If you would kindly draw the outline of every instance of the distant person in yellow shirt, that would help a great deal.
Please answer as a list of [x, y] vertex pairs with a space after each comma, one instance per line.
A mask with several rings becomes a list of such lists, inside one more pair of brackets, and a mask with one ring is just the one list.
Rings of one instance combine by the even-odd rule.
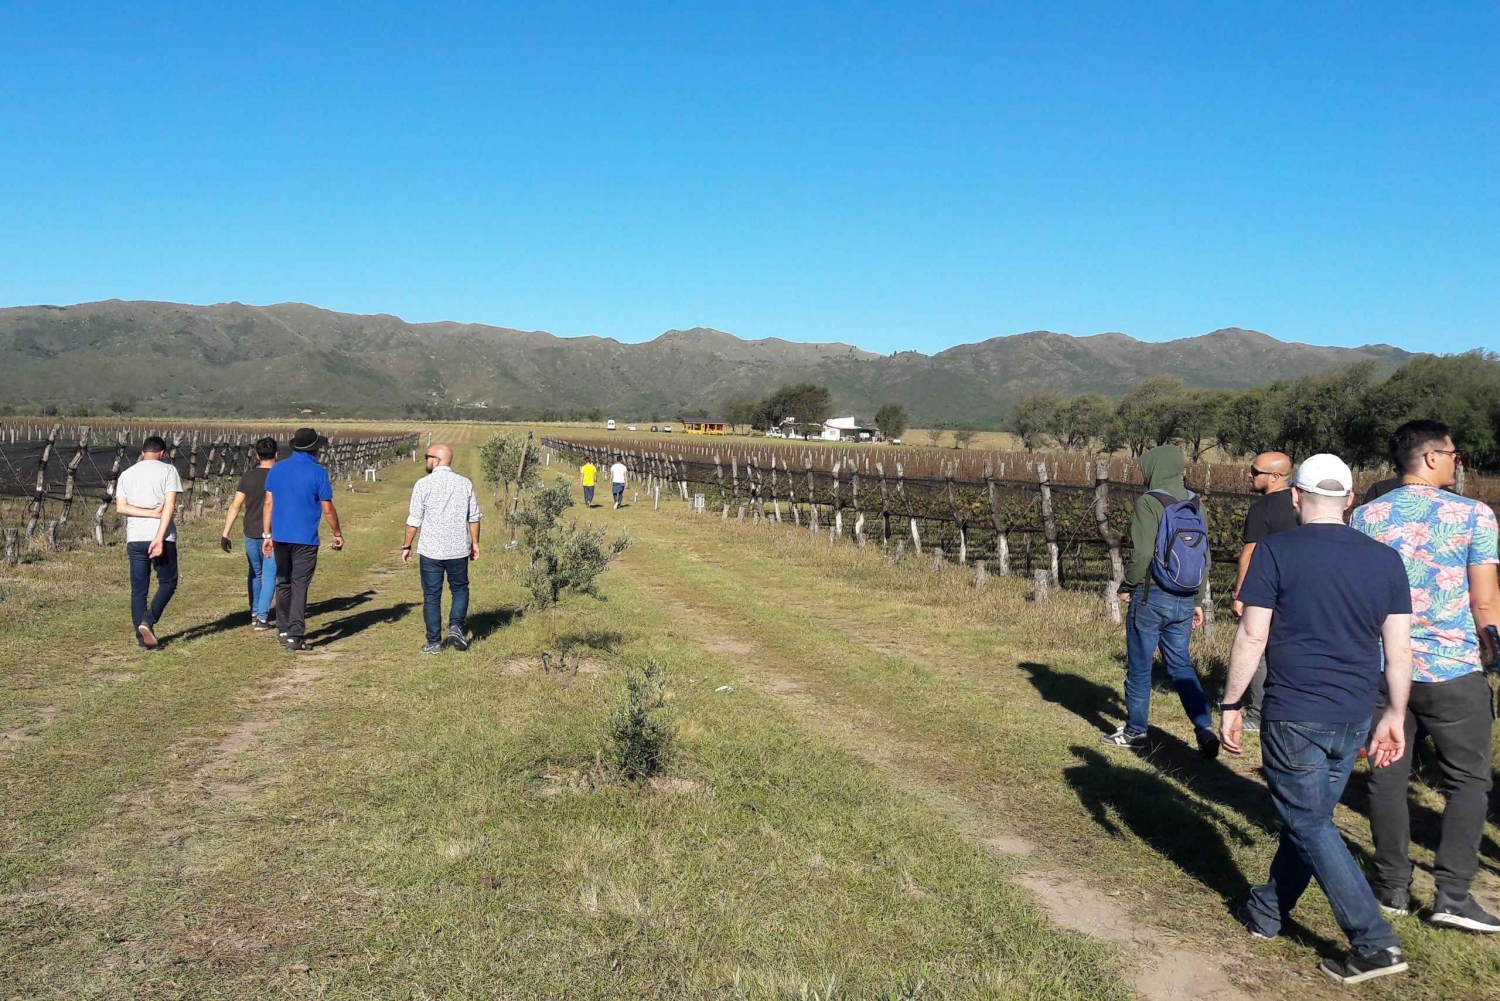
[[596, 480], [597, 470], [593, 462], [585, 462], [580, 470], [585, 506], [592, 507]]

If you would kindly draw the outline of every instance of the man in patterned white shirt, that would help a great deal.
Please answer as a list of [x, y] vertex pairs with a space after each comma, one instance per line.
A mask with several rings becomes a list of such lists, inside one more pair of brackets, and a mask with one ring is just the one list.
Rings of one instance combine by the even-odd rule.
[[[1355, 510], [1351, 526], [1399, 551], [1405, 564], [1412, 602], [1411, 640], [1414, 678], [1408, 703], [1407, 733], [1415, 734], [1419, 722], [1433, 738], [1446, 802], [1433, 872], [1437, 895], [1428, 920], [1435, 924], [1475, 932], [1500, 933], [1500, 920], [1485, 911], [1470, 894], [1486, 819], [1492, 776], [1491, 756], [1493, 715], [1490, 689], [1480, 660], [1477, 630], [1500, 623], [1500, 583], [1497, 579], [1497, 524], [1494, 512], [1482, 502], [1446, 492], [1455, 482], [1459, 456], [1447, 425], [1429, 419], [1404, 423], [1389, 439], [1390, 459], [1401, 476], [1401, 485]], [[1408, 787], [1415, 741], [1400, 760], [1371, 773], [1369, 788], [1371, 829], [1375, 849], [1373, 889], [1387, 913], [1411, 912]]]
[[414, 484], [401, 554], [404, 563], [410, 563], [414, 539], [420, 530], [420, 541], [417, 547], [424, 600], [426, 642], [421, 651], [425, 654], [438, 654], [442, 648], [441, 604], [443, 581], [447, 577], [451, 600], [447, 638], [458, 650], [467, 650], [470, 644], [464, 633], [469, 597], [468, 562], [479, 559], [481, 513], [471, 480], [451, 470], [452, 450], [445, 444], [433, 444], [426, 450], [427, 475]]

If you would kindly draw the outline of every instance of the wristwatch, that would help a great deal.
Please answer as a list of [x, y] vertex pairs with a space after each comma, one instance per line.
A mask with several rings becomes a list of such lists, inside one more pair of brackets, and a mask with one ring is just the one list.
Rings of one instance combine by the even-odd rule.
[[1220, 702], [1218, 708], [1222, 711], [1242, 711], [1244, 707], [1245, 699], [1243, 695], [1240, 699], [1232, 703], [1228, 702]]
[[263, 532], [262, 539], [264, 541], [272, 539], [272, 534], [269, 532]]

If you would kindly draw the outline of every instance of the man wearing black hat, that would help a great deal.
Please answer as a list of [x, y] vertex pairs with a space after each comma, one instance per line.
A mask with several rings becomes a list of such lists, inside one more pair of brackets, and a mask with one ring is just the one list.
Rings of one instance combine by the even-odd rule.
[[316, 568], [320, 543], [319, 520], [325, 517], [333, 534], [332, 549], [341, 550], [344, 542], [333, 500], [333, 488], [327, 471], [317, 460], [323, 441], [313, 428], [300, 428], [292, 439], [293, 455], [269, 469], [265, 484], [263, 554], [275, 559], [277, 582], [277, 617], [285, 649], [290, 653], [303, 649], [307, 593]]

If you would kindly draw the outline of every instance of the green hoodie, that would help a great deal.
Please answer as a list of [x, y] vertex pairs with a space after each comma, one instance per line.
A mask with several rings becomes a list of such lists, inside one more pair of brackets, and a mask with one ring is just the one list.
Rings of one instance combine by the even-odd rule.
[[[1131, 527], [1132, 557], [1121, 591], [1130, 589], [1147, 580], [1161, 518], [1164, 513], [1164, 505], [1156, 498], [1144, 493], [1136, 499]], [[1139, 463], [1148, 490], [1164, 491], [1177, 500], [1184, 500], [1189, 496], [1184, 480], [1185, 458], [1180, 448], [1174, 445], [1160, 445], [1143, 454]], [[1204, 600], [1208, 579], [1206, 574], [1198, 595], [1198, 604]]]

